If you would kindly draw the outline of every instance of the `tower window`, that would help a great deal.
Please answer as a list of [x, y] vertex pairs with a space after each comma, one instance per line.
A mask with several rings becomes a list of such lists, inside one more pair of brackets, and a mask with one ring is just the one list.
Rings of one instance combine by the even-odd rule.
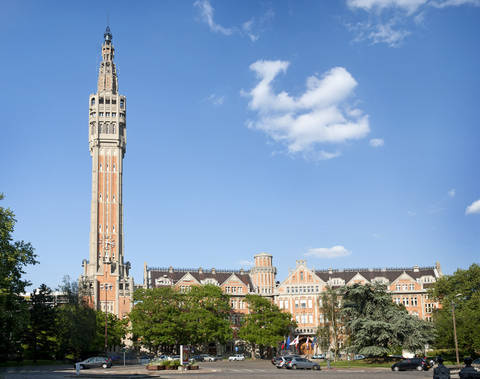
[[95, 98], [92, 98], [91, 100], [91, 104], [92, 106], [95, 105]]
[[99, 104], [104, 104], [104, 99], [105, 98], [101, 97], [99, 99]]
[[112, 104], [116, 104], [116, 99], [112, 99]]
[[99, 116], [102, 117], [104, 116], [104, 113], [103, 112], [99, 112]]
[[120, 100], [120, 108], [122, 108], [123, 109], [125, 105], [125, 102], [123, 98], [121, 99]]
[[[110, 104], [110, 99], [105, 99], [105, 103], [108, 104]], [[107, 64], [108, 66], [108, 63]]]
[[112, 117], [116, 117], [116, 112], [112, 112]]
[[110, 112], [106, 112], [106, 117], [110, 117]]

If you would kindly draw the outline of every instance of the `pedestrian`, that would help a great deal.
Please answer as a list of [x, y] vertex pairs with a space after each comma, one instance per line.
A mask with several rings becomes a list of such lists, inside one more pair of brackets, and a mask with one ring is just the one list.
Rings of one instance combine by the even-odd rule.
[[436, 379], [449, 379], [451, 378], [449, 369], [443, 365], [443, 358], [439, 356], [437, 359], [438, 366], [434, 369], [433, 378]]
[[464, 360], [465, 364], [465, 367], [460, 370], [459, 375], [460, 379], [469, 379], [480, 378], [480, 375], [479, 375], [474, 367], [472, 367], [472, 362], [473, 362], [472, 358], [468, 357], [467, 356]]

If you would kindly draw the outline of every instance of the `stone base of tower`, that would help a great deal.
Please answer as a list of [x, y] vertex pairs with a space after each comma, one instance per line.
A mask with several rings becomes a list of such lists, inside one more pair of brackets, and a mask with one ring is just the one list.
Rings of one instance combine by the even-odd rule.
[[[133, 300], [134, 283], [132, 277], [128, 276], [128, 267], [114, 267], [119, 263], [100, 264], [97, 269], [86, 261], [83, 262], [84, 272], [79, 281], [80, 295], [87, 305], [96, 310], [114, 314], [119, 318], [123, 318], [132, 310]], [[119, 275], [119, 271], [127, 271], [127, 275]]]

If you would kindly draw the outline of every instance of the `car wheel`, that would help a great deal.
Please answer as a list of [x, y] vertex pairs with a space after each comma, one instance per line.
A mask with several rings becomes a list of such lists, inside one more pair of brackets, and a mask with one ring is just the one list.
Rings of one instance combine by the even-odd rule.
[[399, 367], [397, 366], [396, 365], [393, 369], [393, 371], [399, 371]]
[[102, 366], [102, 368], [106, 369], [108, 366], [106, 363], [103, 363]]
[[320, 366], [313, 366], [313, 369], [316, 370], [320, 370]]
[[422, 366], [417, 366], [416, 369], [418, 371], [422, 371], [423, 370]]
[[84, 365], [80, 365], [80, 369], [85, 369]]
[[279, 369], [283, 368], [280, 366], [279, 366], [275, 366]]

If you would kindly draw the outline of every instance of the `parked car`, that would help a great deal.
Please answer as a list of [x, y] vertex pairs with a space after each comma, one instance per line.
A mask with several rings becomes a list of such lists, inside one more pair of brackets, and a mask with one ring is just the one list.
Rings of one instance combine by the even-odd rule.
[[313, 359], [324, 359], [326, 358], [325, 354], [315, 354], [317, 355], [313, 355], [312, 358]]
[[109, 368], [112, 366], [112, 362], [110, 358], [106, 357], [90, 357], [90, 358], [83, 360], [85, 361], [78, 362], [80, 369], [85, 369], [98, 367]]
[[396, 363], [391, 366], [392, 371], [416, 370], [420, 371], [423, 370], [427, 371], [430, 367], [429, 363], [424, 359], [422, 358], [411, 358], [409, 359], [405, 359]]
[[361, 360], [366, 358], [365, 355], [361, 354], [355, 354], [353, 359], [356, 360]]
[[472, 365], [474, 367], [477, 369], [477, 372], [480, 368], [480, 358], [476, 358], [478, 359], [473, 360]]
[[236, 354], [234, 355], [229, 357], [228, 360], [231, 361], [241, 361], [245, 360], [245, 358], [243, 354]]
[[292, 359], [296, 357], [292, 356], [287, 355], [287, 356], [278, 357], [280, 358], [276, 364], [275, 365], [276, 367], [280, 369], [282, 368], [286, 368], [288, 362]]
[[168, 360], [172, 361], [177, 360], [179, 361], [180, 359], [180, 355], [171, 355], [173, 356], [168, 356], [167, 359]]
[[297, 357], [293, 357], [292, 359], [287, 362], [286, 367], [288, 369], [308, 369], [319, 370], [321, 369], [319, 364], [311, 361], [305, 358]]
[[271, 361], [273, 365], [275, 365], [276, 366], [282, 358], [281, 356], [275, 356], [277, 357], [273, 357]]
[[206, 361], [212, 362], [217, 361], [217, 357], [212, 356], [207, 354], [203, 354], [199, 355], [201, 356], [203, 361], [208, 362]]

